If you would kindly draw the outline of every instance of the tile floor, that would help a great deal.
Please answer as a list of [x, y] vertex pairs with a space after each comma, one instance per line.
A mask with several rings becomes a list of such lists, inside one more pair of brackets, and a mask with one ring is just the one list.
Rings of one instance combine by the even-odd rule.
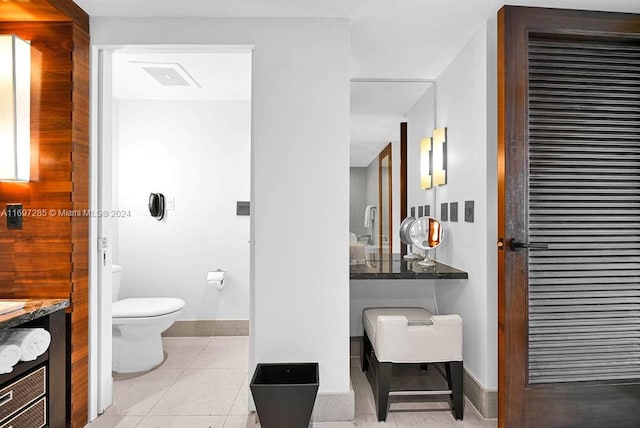
[[[164, 362], [157, 368], [148, 372], [126, 375], [114, 374], [114, 403], [106, 412], [86, 427], [91, 428], [243, 428], [260, 427], [255, 422], [254, 414], [248, 413], [248, 337], [200, 337], [182, 338], [163, 338], [166, 357]], [[466, 403], [464, 421], [455, 421], [446, 403], [440, 403], [419, 401], [407, 403], [393, 403], [386, 423], [377, 423], [373, 398], [367, 379], [360, 369], [358, 358], [351, 358], [351, 378], [356, 398], [356, 422], [324, 423], [314, 423], [313, 428], [384, 427], [404, 428], [477, 427], [481, 428], [498, 426], [495, 420], [484, 420], [470, 403]], [[415, 373], [398, 372], [399, 382], [409, 384], [413, 381]], [[415, 411], [415, 409], [431, 409], [428, 411]], [[429, 376], [434, 372], [429, 368]]]

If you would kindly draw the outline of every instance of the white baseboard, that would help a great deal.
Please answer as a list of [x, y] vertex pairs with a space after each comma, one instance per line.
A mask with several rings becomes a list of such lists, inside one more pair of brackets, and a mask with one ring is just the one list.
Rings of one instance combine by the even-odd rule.
[[355, 421], [355, 395], [352, 386], [349, 392], [341, 393], [318, 393], [314, 407], [312, 418], [312, 422], [334, 422]]

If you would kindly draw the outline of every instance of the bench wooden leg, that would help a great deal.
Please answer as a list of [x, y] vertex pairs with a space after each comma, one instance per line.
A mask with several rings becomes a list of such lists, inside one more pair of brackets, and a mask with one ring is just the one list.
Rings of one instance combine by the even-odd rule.
[[378, 365], [378, 373], [376, 385], [375, 397], [378, 421], [382, 422], [386, 421], [389, 407], [389, 394], [390, 390], [392, 369], [393, 363], [387, 362], [380, 362]]
[[363, 334], [363, 343], [361, 349], [361, 368], [363, 372], [367, 372], [369, 367], [369, 363], [368, 356], [371, 353], [372, 347], [371, 343], [367, 335], [366, 330]]
[[450, 390], [452, 390], [452, 397], [451, 401], [452, 407], [452, 411], [454, 418], [462, 421], [464, 413], [463, 375], [463, 361], [452, 361], [445, 363], [448, 385]]

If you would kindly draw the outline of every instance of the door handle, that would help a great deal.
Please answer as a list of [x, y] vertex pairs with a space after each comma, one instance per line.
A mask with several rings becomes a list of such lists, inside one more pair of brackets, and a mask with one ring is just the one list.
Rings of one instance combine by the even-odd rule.
[[513, 239], [510, 243], [511, 250], [516, 251], [521, 251], [525, 249], [544, 250], [549, 248], [548, 244], [540, 243], [530, 243], [521, 241], [517, 239]]

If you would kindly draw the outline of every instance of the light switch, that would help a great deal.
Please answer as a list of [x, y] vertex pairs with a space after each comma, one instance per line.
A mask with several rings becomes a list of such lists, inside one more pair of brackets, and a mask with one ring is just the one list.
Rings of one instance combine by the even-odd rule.
[[451, 202], [450, 204], [449, 211], [449, 215], [450, 221], [455, 222], [459, 221], [458, 220], [458, 202]]
[[448, 203], [442, 203], [441, 206], [441, 211], [440, 220], [443, 221], [448, 221]]
[[250, 202], [248, 201], [237, 201], [237, 210], [236, 214], [240, 216], [249, 216], [250, 214]]
[[465, 201], [465, 222], [474, 222], [474, 201]]

